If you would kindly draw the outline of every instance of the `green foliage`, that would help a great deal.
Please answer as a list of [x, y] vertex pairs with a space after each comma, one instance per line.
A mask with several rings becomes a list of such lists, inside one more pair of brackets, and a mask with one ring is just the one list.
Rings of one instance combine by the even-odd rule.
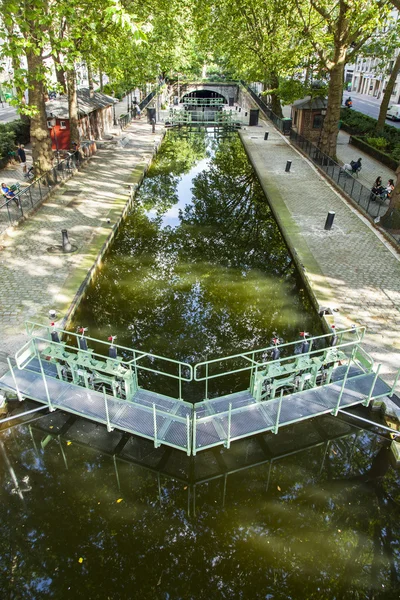
[[6, 131], [13, 133], [15, 142], [16, 144], [20, 143], [25, 144], [29, 143], [30, 139], [30, 126], [29, 121], [18, 119], [8, 123], [4, 125], [0, 125], [0, 132], [4, 126]]
[[392, 158], [398, 162], [400, 163], [400, 143], [399, 143], [395, 145], [391, 153]]
[[280, 80], [279, 84], [278, 93], [284, 105], [293, 103], [295, 100], [303, 98], [307, 96], [316, 97], [321, 97], [325, 98], [327, 94], [327, 86], [323, 83], [317, 86], [305, 83], [295, 78], [287, 78]]
[[383, 152], [385, 152], [388, 144], [388, 142], [385, 138], [381, 137], [367, 137], [366, 140], [369, 145]]
[[0, 163], [3, 168], [8, 163], [15, 150], [18, 143], [29, 143], [29, 124], [21, 120], [15, 120], [15, 121], [0, 124]]
[[3, 164], [7, 162], [11, 157], [11, 153], [15, 152], [15, 141], [14, 136], [12, 132], [0, 131], [0, 159]]
[[342, 109], [340, 118], [346, 129], [353, 135], [364, 137], [364, 141], [374, 148], [386, 154], [396, 161], [400, 160], [400, 130], [390, 125], [385, 125], [382, 133], [380, 137], [376, 137], [376, 126], [377, 120], [354, 110]]

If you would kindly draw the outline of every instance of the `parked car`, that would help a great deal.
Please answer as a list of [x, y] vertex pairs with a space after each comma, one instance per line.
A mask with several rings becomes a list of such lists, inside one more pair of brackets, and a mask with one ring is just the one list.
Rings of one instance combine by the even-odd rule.
[[394, 104], [396, 105], [389, 106], [386, 115], [387, 118], [395, 121], [400, 120], [400, 104]]

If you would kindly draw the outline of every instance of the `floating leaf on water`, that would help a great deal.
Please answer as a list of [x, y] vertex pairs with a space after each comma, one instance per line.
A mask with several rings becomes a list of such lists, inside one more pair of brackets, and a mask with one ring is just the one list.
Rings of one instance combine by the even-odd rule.
[[48, 428], [53, 429], [54, 426], [52, 425]]
[[123, 501], [123, 500], [124, 499], [120, 498], [118, 499], [117, 499], [116, 503], [119, 503]]
[[186, 490], [188, 486], [186, 486], [182, 489]]
[[281, 489], [279, 485], [277, 487], [278, 492], [279, 491], [281, 491]]
[[78, 560], [79, 563], [82, 564], [84, 559], [82, 558], [84, 557], [80, 557]]
[[71, 445], [73, 443], [71, 441], [67, 441], [67, 445]]

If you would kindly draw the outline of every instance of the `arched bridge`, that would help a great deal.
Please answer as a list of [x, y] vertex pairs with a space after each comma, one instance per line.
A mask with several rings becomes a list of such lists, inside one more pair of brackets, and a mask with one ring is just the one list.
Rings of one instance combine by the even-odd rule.
[[238, 102], [239, 88], [238, 84], [231, 82], [224, 83], [220, 82], [205, 82], [203, 83], [190, 83], [181, 85], [179, 91], [180, 101], [182, 101], [183, 97], [190, 94], [194, 97], [220, 97], [224, 98], [224, 103], [229, 104], [229, 99], [233, 97], [233, 102]]

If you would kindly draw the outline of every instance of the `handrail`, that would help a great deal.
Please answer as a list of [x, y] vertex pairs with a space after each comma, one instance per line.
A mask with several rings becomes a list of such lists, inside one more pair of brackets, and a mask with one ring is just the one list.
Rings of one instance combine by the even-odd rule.
[[[100, 344], [108, 348], [112, 346], [119, 350], [133, 354], [133, 358], [129, 360], [124, 359], [124, 363], [128, 366], [134, 366], [139, 369], [153, 372], [184, 381], [192, 381], [193, 377], [193, 367], [188, 363], [170, 358], [119, 345], [111, 342], [90, 337], [85, 335], [84, 338], [87, 342], [93, 342], [96, 344]], [[50, 335], [52, 331], [68, 336], [72, 336], [77, 341], [83, 338], [82, 334], [77, 333], [57, 328], [50, 325], [44, 325], [31, 321], [26, 321], [26, 332], [33, 338], [41, 340], [47, 343], [52, 341]], [[142, 365], [138, 364], [138, 361], [147, 357], [157, 359], [184, 367], [189, 371], [189, 378], [183, 375], [177, 376], [161, 371], [155, 369], [151, 369]], [[103, 361], [106, 357], [101, 354], [95, 353], [92, 351], [84, 351], [79, 348], [79, 343], [75, 346], [64, 345], [74, 350], [74, 351], [85, 352], [92, 356], [99, 356]], [[50, 337], [45, 338], [34, 333], [37, 328], [44, 329]]]
[[[37, 205], [42, 203], [47, 197], [54, 185], [68, 178], [77, 168], [77, 162], [74, 156], [70, 155], [67, 159], [60, 160], [56, 157], [57, 161], [51, 169], [32, 181], [25, 187], [14, 193], [14, 197], [7, 199], [4, 203], [0, 205], [0, 218], [7, 210], [7, 216], [0, 225], [0, 234], [15, 222], [24, 217], [25, 212], [32, 210]], [[81, 142], [81, 149], [83, 152], [82, 160], [87, 160], [91, 154], [90, 148], [95, 149], [95, 140]]]
[[[288, 342], [283, 344], [272, 345], [265, 348], [254, 350], [225, 357], [218, 358], [200, 362], [195, 365], [194, 370], [194, 381], [201, 381], [252, 369], [256, 367], [261, 367], [268, 363], [269, 364], [276, 362], [287, 360], [287, 358], [282, 358], [277, 361], [255, 361], [253, 357], [254, 365], [247, 366], [243, 368], [214, 375], [207, 375], [204, 377], [197, 377], [198, 369], [203, 366], [207, 366], [211, 364], [224, 362], [238, 358], [244, 358], [247, 360], [257, 354], [271, 352], [276, 348], [280, 349], [296, 346], [302, 342], [302, 340], [297, 340], [292, 342]], [[362, 341], [365, 331], [365, 326], [358, 327], [337, 331], [336, 334], [342, 338], [345, 333], [357, 334], [357, 338], [348, 342], [335, 344], [334, 348], [339, 348], [351, 346], [358, 344]], [[310, 337], [306, 340], [312, 344], [317, 340], [321, 340], [331, 338], [334, 333], [328, 333], [320, 336]], [[313, 352], [321, 352], [322, 348], [311, 352], [311, 345], [309, 355]], [[293, 356], [289, 357], [293, 359]]]

